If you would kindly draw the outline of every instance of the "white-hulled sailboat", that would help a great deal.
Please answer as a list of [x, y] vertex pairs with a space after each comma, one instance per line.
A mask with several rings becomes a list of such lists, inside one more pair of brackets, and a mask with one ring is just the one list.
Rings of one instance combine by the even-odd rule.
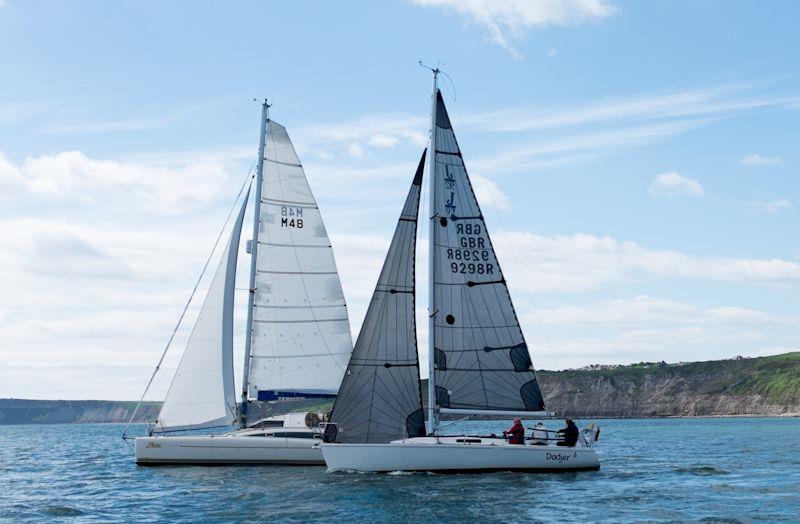
[[494, 470], [567, 471], [599, 469], [599, 463], [593, 445], [595, 434], [586, 430], [575, 447], [510, 443], [494, 436], [440, 435], [439, 415], [536, 418], [548, 416], [526, 344], [506, 284], [470, 181], [437, 82], [439, 70], [435, 69], [428, 165], [430, 192], [429, 247], [429, 373], [426, 414], [423, 410], [414, 312], [415, 282], [414, 267], [417, 221], [425, 157], [420, 162], [331, 415], [321, 447], [329, 470], [384, 471], [490, 471]]
[[[254, 212], [253, 241], [247, 243], [251, 256], [243, 380], [240, 403], [237, 407], [233, 371], [233, 314], [238, 246], [248, 198], [246, 194], [231, 231], [231, 235], [156, 422], [149, 426], [148, 436], [135, 438], [136, 463], [144, 465], [171, 464], [325, 464], [318, 443], [320, 413], [291, 413], [260, 419], [254, 411], [263, 404], [296, 399], [335, 398], [352, 346], [347, 309], [329, 238], [303, 169], [284, 127], [269, 119], [268, 104], [263, 103], [259, 153], [253, 201]], [[178, 431], [238, 426], [238, 430], [216, 435], [174, 435]]]

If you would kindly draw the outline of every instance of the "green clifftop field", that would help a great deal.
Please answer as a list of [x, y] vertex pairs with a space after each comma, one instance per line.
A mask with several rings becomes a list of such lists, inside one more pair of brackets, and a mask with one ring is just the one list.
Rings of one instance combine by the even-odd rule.
[[600, 416], [609, 417], [721, 416], [754, 415], [800, 415], [800, 351], [776, 356], [675, 364], [657, 363], [646, 363], [600, 369], [590, 369], [536, 372], [549, 410], [578, 417]]
[[[776, 356], [675, 364], [657, 363], [644, 363], [622, 366], [598, 366], [577, 370], [555, 371], [538, 370], [537, 374], [548, 409], [559, 414], [580, 418], [601, 417], [637, 418], [645, 417], [694, 416], [800, 415], [800, 351]], [[68, 401], [0, 399], [0, 424], [98, 423], [103, 422], [127, 422], [135, 402], [107, 401]], [[155, 402], [144, 403], [136, 417], [139, 422], [153, 420], [157, 414], [160, 404]], [[291, 403], [291, 410], [326, 410], [331, 404], [314, 401], [307, 404]]]

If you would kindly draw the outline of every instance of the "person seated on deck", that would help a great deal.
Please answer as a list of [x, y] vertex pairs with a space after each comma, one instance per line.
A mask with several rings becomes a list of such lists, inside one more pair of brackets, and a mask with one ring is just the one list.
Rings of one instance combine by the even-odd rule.
[[515, 418], [514, 424], [510, 429], [503, 432], [504, 435], [508, 437], [509, 444], [523, 444], [525, 431], [520, 418]]
[[567, 418], [565, 421], [567, 425], [565, 428], [560, 429], [557, 433], [562, 436], [563, 440], [558, 441], [557, 444], [559, 446], [574, 447], [578, 441], [579, 435], [579, 430], [571, 418]]
[[532, 445], [548, 445], [548, 434], [546, 429], [543, 423], [539, 422], [535, 427], [532, 434]]

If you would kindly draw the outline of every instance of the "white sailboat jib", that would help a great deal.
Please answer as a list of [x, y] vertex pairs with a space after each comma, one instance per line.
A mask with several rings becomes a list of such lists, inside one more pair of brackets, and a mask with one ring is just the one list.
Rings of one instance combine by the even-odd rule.
[[236, 403], [233, 370], [233, 316], [237, 257], [243, 219], [249, 194], [249, 190], [244, 198], [230, 237], [210, 286], [157, 420], [152, 432], [204, 428], [229, 425], [233, 422]]
[[249, 370], [247, 379], [249, 399], [266, 401], [289, 397], [333, 396], [337, 391], [353, 347], [351, 337], [347, 309], [330, 241], [318, 207], [299, 159], [284, 127], [270, 120], [267, 125], [259, 215], [258, 242]]

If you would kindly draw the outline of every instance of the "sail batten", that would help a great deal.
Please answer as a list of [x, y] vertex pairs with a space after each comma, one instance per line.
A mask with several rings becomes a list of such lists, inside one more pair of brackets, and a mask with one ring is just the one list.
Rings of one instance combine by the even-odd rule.
[[349, 443], [386, 443], [399, 438], [423, 436], [425, 432], [421, 399], [415, 317], [414, 272], [417, 224], [422, 180], [426, 156], [424, 152], [408, 194], [362, 326], [332, 412], [332, 424], [326, 428], [326, 439]]
[[255, 296], [252, 310], [251, 363], [247, 379], [249, 398], [255, 400], [272, 399], [277, 392], [308, 392], [309, 396], [317, 394], [334, 394], [338, 389], [352, 346], [347, 309], [330, 241], [318, 207], [302, 166], [285, 128], [270, 119], [267, 124], [257, 241], [260, 247], [255, 266]]
[[431, 164], [433, 204], [431, 227], [433, 298], [433, 345], [434, 379], [437, 403], [441, 413], [463, 410], [479, 412], [544, 412], [544, 404], [522, 331], [504, 277], [473, 189], [440, 92], [436, 90], [435, 124], [432, 139], [436, 149]]

